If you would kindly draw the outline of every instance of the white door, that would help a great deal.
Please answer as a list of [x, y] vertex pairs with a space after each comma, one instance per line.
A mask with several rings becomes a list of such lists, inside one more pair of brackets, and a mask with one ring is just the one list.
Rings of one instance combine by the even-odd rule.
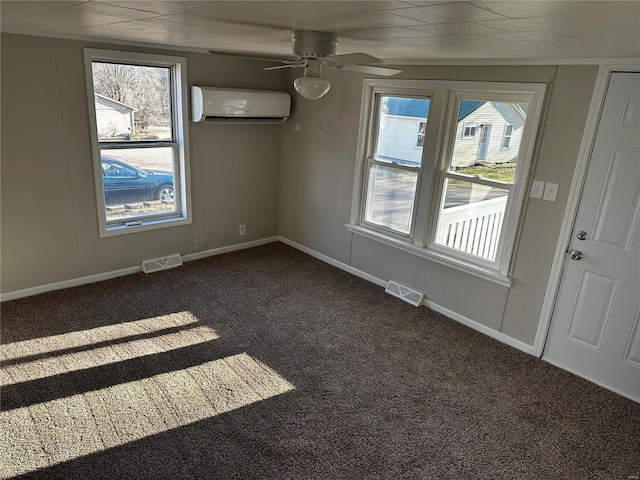
[[640, 214], [640, 73], [612, 73], [610, 80], [568, 251], [543, 358], [553, 363], [640, 402], [640, 236], [638, 227]]
[[477, 154], [477, 160], [482, 161], [486, 160], [491, 131], [492, 125], [490, 124], [484, 124], [480, 126], [480, 133], [479, 146]]

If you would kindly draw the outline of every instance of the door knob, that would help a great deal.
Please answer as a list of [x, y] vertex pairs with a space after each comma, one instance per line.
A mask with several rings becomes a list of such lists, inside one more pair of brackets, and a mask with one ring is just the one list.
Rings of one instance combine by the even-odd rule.
[[587, 232], [583, 231], [579, 231], [576, 235], [577, 239], [583, 241], [581, 240], [585, 240], [589, 237], [588, 236]]
[[569, 254], [570, 259], [575, 260], [580, 260], [583, 258], [583, 254], [581, 251], [577, 250], [571, 250]]

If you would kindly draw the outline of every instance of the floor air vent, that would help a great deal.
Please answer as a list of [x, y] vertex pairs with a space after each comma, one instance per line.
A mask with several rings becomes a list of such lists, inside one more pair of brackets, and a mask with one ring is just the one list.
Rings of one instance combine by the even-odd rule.
[[148, 260], [142, 262], [143, 271], [146, 273], [151, 273], [157, 271], [168, 269], [180, 266], [183, 264], [180, 254]]
[[415, 306], [421, 306], [424, 296], [424, 294], [410, 288], [404, 286], [394, 281], [389, 281], [387, 286], [385, 292], [390, 294], [407, 302]]

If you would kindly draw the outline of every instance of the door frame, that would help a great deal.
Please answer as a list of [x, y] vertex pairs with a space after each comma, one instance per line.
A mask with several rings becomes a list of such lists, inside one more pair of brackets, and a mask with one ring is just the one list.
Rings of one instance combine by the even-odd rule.
[[[539, 322], [531, 353], [539, 358], [543, 355], [547, 336], [549, 332], [563, 270], [565, 256], [571, 237], [581, 197], [590, 158], [611, 73], [616, 72], [640, 72], [640, 64], [635, 62], [628, 64], [600, 65], [597, 76], [583, 136], [571, 185], [559, 236], [541, 310]], [[589, 378], [592, 382], [601, 384], [593, 379]], [[610, 385], [605, 387], [611, 389]]]

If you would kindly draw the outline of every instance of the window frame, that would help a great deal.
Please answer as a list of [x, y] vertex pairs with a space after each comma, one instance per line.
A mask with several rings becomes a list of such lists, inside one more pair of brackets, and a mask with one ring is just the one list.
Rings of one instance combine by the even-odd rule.
[[[358, 223], [363, 225], [367, 228], [383, 232], [387, 236], [401, 242], [412, 242], [415, 234], [424, 235], [422, 228], [416, 229], [416, 216], [419, 209], [419, 201], [425, 194], [422, 178], [426, 163], [431, 164], [434, 159], [429, 155], [432, 149], [422, 148], [421, 165], [415, 167], [377, 160], [373, 157], [377, 151], [378, 131], [379, 126], [374, 127], [377, 123], [379, 116], [379, 98], [386, 96], [415, 98], [419, 97], [430, 98], [430, 103], [425, 134], [425, 147], [431, 143], [430, 137], [437, 137], [437, 135], [430, 135], [430, 130], [436, 132], [440, 125], [437, 117], [433, 115], [433, 100], [442, 96], [442, 92], [422, 87], [418, 81], [414, 87], [408, 86], [403, 88], [392, 85], [383, 84], [379, 86], [373, 86], [369, 103], [366, 113], [366, 119], [367, 131], [360, 130], [359, 138], [365, 138], [365, 144], [358, 146], [361, 150], [359, 158], [364, 154], [364, 178], [362, 178], [362, 186], [359, 191], [358, 210]], [[412, 215], [410, 232], [406, 234], [366, 221], [365, 217], [367, 190], [370, 169], [374, 164], [403, 170], [417, 171], [418, 175]]]
[[[92, 157], [99, 230], [99, 234], [101, 238], [188, 224], [192, 223], [191, 213], [188, 125], [187, 62], [185, 57], [110, 50], [83, 48], [88, 111], [92, 151]], [[170, 88], [172, 136], [171, 140], [101, 142], [99, 138], [95, 106], [92, 62], [100, 62], [170, 68]], [[101, 157], [102, 150], [158, 148], [172, 148], [175, 210], [171, 212], [148, 215], [133, 216], [122, 220], [112, 221], [107, 220]]]
[[[346, 226], [350, 231], [436, 262], [506, 286], [510, 286], [515, 247], [522, 222], [521, 210], [526, 197], [526, 187], [530, 181], [531, 168], [534, 162], [534, 149], [540, 123], [547, 85], [539, 83], [526, 83], [366, 79], [362, 94], [361, 117], [350, 222]], [[507, 202], [499, 247], [495, 261], [491, 262], [435, 243], [436, 230], [443, 199], [444, 179], [456, 174], [446, 171], [450, 162], [457, 135], [457, 118], [460, 98], [473, 98], [478, 96], [487, 101], [497, 100], [529, 103], [527, 118], [524, 124], [518, 159], [522, 166], [516, 170], [516, 176]], [[382, 92], [400, 96], [411, 96], [417, 91], [432, 91], [425, 146], [422, 157], [423, 165], [417, 188], [412, 225], [413, 235], [401, 238], [373, 225], [363, 222], [363, 210], [367, 192], [368, 158], [372, 135], [373, 103], [374, 93]]]

